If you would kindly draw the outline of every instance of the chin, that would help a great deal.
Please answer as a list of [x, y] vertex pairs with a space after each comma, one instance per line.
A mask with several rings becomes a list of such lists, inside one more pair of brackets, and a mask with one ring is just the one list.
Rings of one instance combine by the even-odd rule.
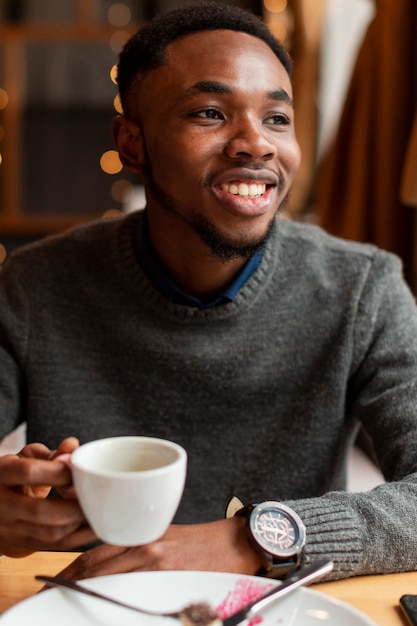
[[247, 260], [260, 250], [264, 248], [274, 229], [275, 221], [273, 217], [266, 226], [260, 234], [248, 236], [247, 234], [239, 238], [233, 237], [223, 232], [210, 220], [202, 215], [196, 215], [193, 224], [196, 231], [200, 237], [214, 255], [222, 261], [226, 262], [238, 259], [243, 259]]

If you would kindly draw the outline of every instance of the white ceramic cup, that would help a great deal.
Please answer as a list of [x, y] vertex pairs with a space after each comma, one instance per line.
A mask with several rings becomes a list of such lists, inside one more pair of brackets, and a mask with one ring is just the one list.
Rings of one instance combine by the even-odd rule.
[[174, 517], [182, 496], [186, 477], [187, 455], [184, 449], [174, 442], [157, 438], [133, 436], [100, 439], [82, 445], [72, 453], [71, 463], [74, 486], [81, 507], [89, 523], [100, 539], [111, 544], [129, 546], [145, 544], [153, 541], [162, 536]]

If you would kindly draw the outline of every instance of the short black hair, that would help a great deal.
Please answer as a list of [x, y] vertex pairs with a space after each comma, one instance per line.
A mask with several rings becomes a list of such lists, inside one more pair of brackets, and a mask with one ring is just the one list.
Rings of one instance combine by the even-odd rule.
[[119, 56], [117, 79], [123, 111], [128, 115], [130, 90], [137, 78], [158, 67], [165, 63], [165, 50], [170, 43], [186, 35], [202, 31], [224, 29], [247, 33], [264, 41], [275, 54], [287, 72], [291, 77], [292, 63], [290, 57], [282, 43], [277, 40], [262, 20], [250, 12], [238, 7], [209, 1], [186, 6], [163, 13], [148, 22], [134, 35], [128, 40]]

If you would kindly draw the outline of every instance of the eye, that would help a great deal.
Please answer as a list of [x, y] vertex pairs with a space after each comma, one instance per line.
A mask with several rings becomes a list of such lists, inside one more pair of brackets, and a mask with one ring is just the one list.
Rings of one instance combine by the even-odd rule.
[[290, 124], [290, 120], [288, 116], [283, 113], [275, 113], [265, 118], [264, 123], [276, 126], [283, 126], [288, 125]]
[[196, 112], [192, 113], [192, 116], [202, 118], [200, 119], [209, 120], [215, 120], [224, 119], [224, 117], [222, 113], [217, 109], [212, 107], [208, 108], [206, 108]]

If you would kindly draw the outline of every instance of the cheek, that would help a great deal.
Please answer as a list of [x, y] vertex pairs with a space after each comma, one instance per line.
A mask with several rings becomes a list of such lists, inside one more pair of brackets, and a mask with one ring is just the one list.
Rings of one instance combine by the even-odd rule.
[[160, 183], [164, 180], [165, 184], [169, 179], [177, 176], [177, 171], [180, 165], [181, 158], [181, 154], [174, 142], [167, 141], [166, 138], [155, 138], [147, 146], [147, 151], [148, 159], [153, 178]]
[[298, 169], [300, 165], [301, 159], [301, 152], [300, 147], [298, 143], [295, 138], [287, 141], [281, 145], [279, 152], [281, 161], [288, 173], [294, 175]]
[[209, 155], [212, 150], [210, 143], [203, 138], [197, 133], [193, 134], [189, 134], [185, 137], [178, 134], [174, 134], [160, 138], [156, 137], [148, 147], [147, 151], [153, 174], [155, 178], [163, 177], [165, 181], [175, 178], [177, 181], [179, 176], [183, 179], [199, 180], [204, 177], [204, 173], [209, 162]]

